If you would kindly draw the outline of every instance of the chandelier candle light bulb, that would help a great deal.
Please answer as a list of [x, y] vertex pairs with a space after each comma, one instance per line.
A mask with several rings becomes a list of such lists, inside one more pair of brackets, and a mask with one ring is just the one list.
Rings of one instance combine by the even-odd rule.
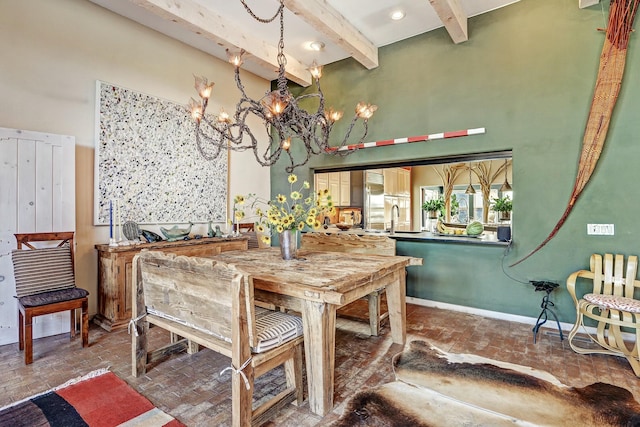
[[242, 49], [238, 52], [232, 52], [228, 49], [226, 49], [226, 52], [228, 60], [232, 65], [237, 68], [241, 66], [243, 62], [242, 57], [245, 51]]
[[322, 74], [322, 70], [323, 66], [322, 65], [318, 65], [315, 60], [314, 61], [309, 69], [310, 72], [313, 78], [317, 80], [321, 78]]
[[357, 116], [365, 120], [367, 120], [372, 117], [373, 113], [377, 110], [377, 106], [376, 105], [368, 104], [364, 102], [361, 102], [357, 104], [356, 108], [356, 112]]
[[222, 108], [218, 116], [218, 121], [221, 123], [230, 123], [231, 120], [229, 115], [225, 112], [226, 111]]
[[339, 120], [343, 117], [343, 111], [337, 111], [332, 108], [334, 107], [330, 107], [329, 110], [325, 111], [325, 115], [330, 122], [335, 122]]

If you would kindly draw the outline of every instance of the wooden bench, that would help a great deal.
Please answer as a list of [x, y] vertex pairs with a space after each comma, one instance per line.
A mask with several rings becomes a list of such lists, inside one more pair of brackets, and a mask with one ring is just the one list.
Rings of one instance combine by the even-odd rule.
[[[205, 258], [189, 257], [144, 250], [134, 258], [133, 271], [134, 290], [131, 325], [134, 329], [132, 336], [132, 374], [136, 377], [146, 372], [147, 364], [158, 362], [172, 352], [185, 349], [192, 353], [201, 345], [231, 358], [232, 386], [232, 414], [233, 426], [261, 425], [276, 411], [294, 400], [300, 405], [303, 399], [302, 376], [302, 323], [300, 317], [255, 307], [252, 277], [232, 265]], [[287, 388], [257, 407], [253, 407], [254, 379], [280, 365], [284, 365]], [[149, 323], [171, 332], [171, 343], [153, 351], [148, 350], [148, 335]]]
[[[301, 240], [301, 248], [307, 250], [314, 250], [334, 252], [344, 252], [374, 255], [379, 255], [396, 256], [396, 241], [386, 236], [373, 236], [367, 235], [361, 236], [354, 234], [336, 234], [316, 232], [303, 234]], [[378, 336], [380, 331], [382, 321], [388, 317], [388, 312], [381, 313], [381, 299], [386, 289], [382, 288], [371, 293], [364, 297], [368, 300], [369, 318], [369, 322], [372, 336]], [[339, 308], [338, 315], [343, 315]]]

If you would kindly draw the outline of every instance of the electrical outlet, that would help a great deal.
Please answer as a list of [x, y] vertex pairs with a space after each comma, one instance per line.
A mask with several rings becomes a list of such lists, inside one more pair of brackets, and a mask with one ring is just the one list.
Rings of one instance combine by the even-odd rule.
[[614, 224], [587, 224], [587, 235], [614, 235]]

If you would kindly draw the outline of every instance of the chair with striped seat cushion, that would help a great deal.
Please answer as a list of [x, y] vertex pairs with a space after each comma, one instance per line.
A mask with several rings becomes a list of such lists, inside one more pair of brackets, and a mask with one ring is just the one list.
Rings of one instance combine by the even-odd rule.
[[[71, 337], [75, 337], [76, 329], [75, 311], [81, 309], [81, 321], [82, 347], [88, 346], [88, 291], [76, 287], [74, 269], [73, 232], [54, 232], [52, 233], [35, 233], [15, 234], [18, 248], [12, 252], [12, 258], [19, 312], [19, 349], [25, 351], [25, 364], [31, 364], [33, 360], [32, 322], [34, 317], [70, 310]], [[60, 242], [54, 247], [38, 248], [31, 243], [36, 242]]]

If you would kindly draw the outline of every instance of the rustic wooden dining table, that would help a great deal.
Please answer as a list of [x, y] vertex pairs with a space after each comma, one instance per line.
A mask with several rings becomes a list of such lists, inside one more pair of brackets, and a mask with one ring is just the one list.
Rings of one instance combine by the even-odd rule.
[[302, 313], [309, 405], [312, 412], [324, 416], [333, 408], [336, 309], [381, 288], [386, 288], [391, 334], [394, 343], [404, 344], [406, 339], [406, 266], [421, 265], [423, 259], [404, 256], [386, 256], [314, 251], [299, 251], [296, 259], [283, 261], [278, 248], [230, 251], [211, 257], [237, 266], [253, 276], [255, 299]]

